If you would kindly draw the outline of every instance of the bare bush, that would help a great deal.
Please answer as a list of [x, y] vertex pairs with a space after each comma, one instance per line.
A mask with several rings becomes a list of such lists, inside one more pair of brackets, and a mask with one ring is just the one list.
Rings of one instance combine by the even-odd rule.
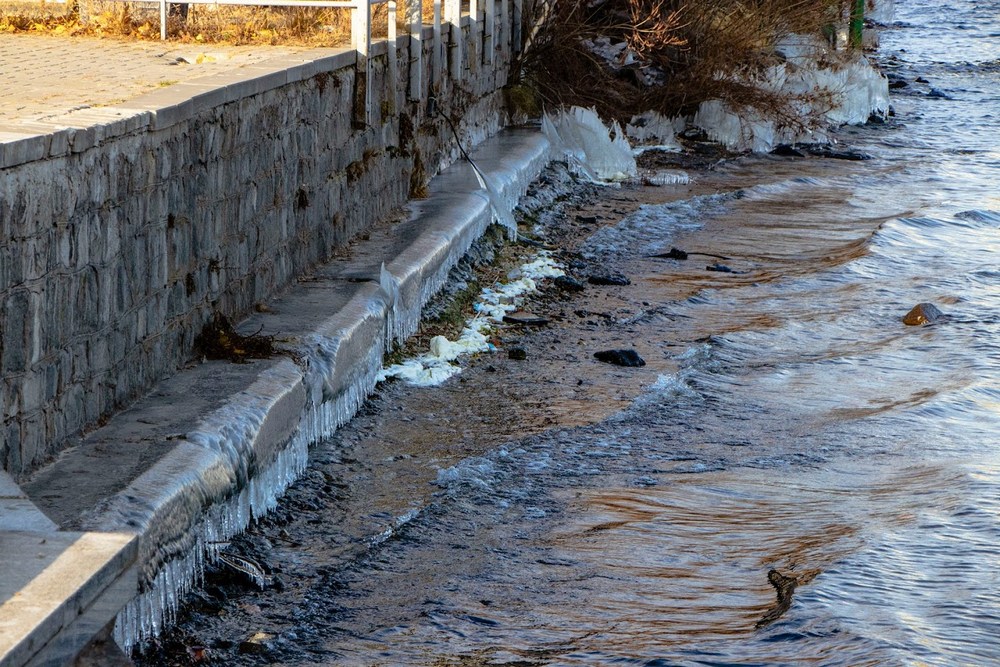
[[825, 27], [838, 23], [846, 10], [845, 0], [559, 0], [536, 0], [527, 13], [529, 26], [544, 21], [533, 33], [516, 68], [516, 76], [535, 88], [547, 106], [577, 105], [596, 108], [603, 117], [625, 121], [635, 114], [651, 110], [668, 116], [692, 114], [703, 101], [718, 99], [737, 110], [750, 107], [762, 115], [789, 124], [802, 123], [799, 110], [807, 104], [815, 109], [824, 105], [823, 91], [795, 96], [777, 93], [766, 85], [757, 85], [766, 69], [782, 61], [774, 46], [782, 38], [793, 33], [821, 34]]

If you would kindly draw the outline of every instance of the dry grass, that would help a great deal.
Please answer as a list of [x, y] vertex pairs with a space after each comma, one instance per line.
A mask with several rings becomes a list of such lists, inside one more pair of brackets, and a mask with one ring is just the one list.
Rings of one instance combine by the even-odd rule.
[[[595, 107], [603, 117], [625, 120], [642, 111], [655, 110], [669, 116], [692, 113], [702, 101], [719, 98], [737, 110], [752, 107], [763, 114], [793, 123], [798, 121], [795, 104], [805, 99], [787, 99], [753, 83], [756, 76], [779, 60], [773, 47], [780, 38], [792, 33], [820, 34], [824, 27], [837, 22], [846, 10], [846, 0], [606, 0], [596, 3], [589, 0], [536, 0], [528, 16], [549, 17], [518, 64], [521, 78], [539, 91], [547, 106], [575, 105]], [[612, 44], [624, 44], [637, 61], [633, 64], [619, 63], [613, 66], [595, 56], [587, 41], [608, 37]], [[809, 99], [814, 105], [823, 100]]]
[[[328, 46], [342, 46], [350, 42], [351, 26], [351, 10], [338, 8], [188, 5], [186, 18], [176, 14], [168, 15], [168, 33], [172, 41], [205, 43]], [[154, 2], [121, 2], [106, 0], [82, 0], [80, 5], [0, 0], [0, 32], [23, 32], [59, 35], [81, 35], [135, 39], [159, 39], [160, 28], [158, 5]], [[384, 37], [388, 31], [388, 11], [385, 3], [374, 7], [372, 29], [374, 38]], [[405, 32], [405, 3], [400, 3], [397, 13], [397, 29]], [[433, 17], [433, 0], [424, 0], [422, 14], [428, 22]]]

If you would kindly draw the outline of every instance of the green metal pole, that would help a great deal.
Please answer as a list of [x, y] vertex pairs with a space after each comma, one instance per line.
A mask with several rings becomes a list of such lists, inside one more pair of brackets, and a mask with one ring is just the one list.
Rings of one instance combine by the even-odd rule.
[[853, 0], [850, 16], [849, 43], [852, 48], [858, 49], [862, 48], [864, 20], [865, 0]]

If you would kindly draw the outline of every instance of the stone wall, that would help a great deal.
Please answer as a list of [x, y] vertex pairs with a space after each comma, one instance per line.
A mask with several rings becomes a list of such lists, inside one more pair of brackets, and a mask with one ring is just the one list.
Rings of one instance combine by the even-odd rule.
[[438, 110], [459, 122], [463, 140], [471, 143], [497, 131], [503, 123], [500, 87], [505, 83], [511, 49], [498, 46], [495, 65], [483, 65], [482, 22], [466, 28], [461, 81], [455, 82], [445, 56], [442, 80], [433, 84], [431, 29], [424, 28], [423, 91], [409, 91], [409, 37], [398, 40], [398, 81], [389, 84], [385, 42], [374, 46], [372, 87], [376, 122], [363, 127], [355, 110], [355, 52], [325, 50], [258, 68], [161, 89], [125, 104], [57, 119], [67, 127], [0, 146], [0, 403], [3, 409], [0, 464], [15, 477], [24, 477], [71, 443], [74, 436], [130, 402], [193, 358], [195, 336], [215, 311], [238, 319], [405, 202], [412, 186], [459, 155], [450, 129], [440, 117], [428, 118], [428, 98], [433, 90]]

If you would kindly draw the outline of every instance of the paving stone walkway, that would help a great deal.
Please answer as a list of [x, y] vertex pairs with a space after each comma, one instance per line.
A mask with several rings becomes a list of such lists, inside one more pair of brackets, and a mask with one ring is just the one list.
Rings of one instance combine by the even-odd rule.
[[0, 33], [0, 124], [46, 120], [76, 109], [119, 104], [155, 89], [213, 74], [230, 71], [278, 57], [304, 51], [306, 47], [200, 45], [153, 41], [126, 41], [85, 37], [58, 37], [42, 35]]

